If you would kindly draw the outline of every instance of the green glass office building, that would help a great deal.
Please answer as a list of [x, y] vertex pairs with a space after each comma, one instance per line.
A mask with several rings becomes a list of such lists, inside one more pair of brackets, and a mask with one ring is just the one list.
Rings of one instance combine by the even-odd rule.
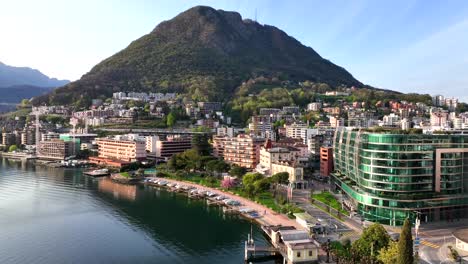
[[419, 214], [422, 221], [429, 222], [445, 220], [454, 221], [468, 216], [468, 134], [393, 134], [389, 132], [373, 133], [347, 128], [339, 128], [336, 132], [334, 140], [334, 154], [335, 170], [332, 176], [332, 181], [336, 188], [342, 191], [346, 200], [346, 204], [351, 205], [364, 219], [389, 225], [402, 225], [406, 217], [413, 219]]

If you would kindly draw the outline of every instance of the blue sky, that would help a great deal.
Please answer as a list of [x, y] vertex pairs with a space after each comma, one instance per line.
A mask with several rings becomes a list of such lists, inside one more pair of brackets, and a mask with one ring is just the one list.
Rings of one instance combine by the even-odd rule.
[[208, 5], [215, 8], [240, 12], [244, 18], [254, 18], [256, 9], [258, 22], [276, 26], [315, 50], [324, 57], [345, 68], [361, 81], [374, 86], [405, 92], [414, 92], [457, 96], [468, 103], [468, 1], [462, 0], [394, 0], [390, 1], [358, 0], [316, 1], [232, 0], [200, 1], [98, 0], [40, 0], [18, 0], [12, 1], [0, 0], [0, 61], [13, 66], [29, 66], [40, 70], [49, 76], [76, 80], [103, 59], [126, 47], [133, 40], [149, 32], [161, 21], [170, 19], [179, 13], [195, 5]]

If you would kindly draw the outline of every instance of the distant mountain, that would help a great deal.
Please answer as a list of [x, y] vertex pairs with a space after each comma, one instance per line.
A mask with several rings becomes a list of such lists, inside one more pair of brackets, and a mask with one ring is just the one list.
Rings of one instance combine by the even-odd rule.
[[244, 81], [261, 76], [274, 77], [281, 80], [298, 81], [308, 80], [314, 82], [326, 83], [333, 87], [341, 85], [352, 86], [362, 86], [362, 84], [343, 68], [323, 58], [311, 48], [303, 45], [298, 41], [274, 26], [263, 25], [248, 19], [243, 20], [239, 13], [216, 10], [210, 7], [196, 6], [167, 21], [161, 23], [150, 33], [132, 42], [128, 47], [98, 64], [79, 80], [55, 90], [51, 94], [38, 98], [34, 103], [69, 104], [73, 103], [84, 106], [90, 103], [90, 99], [102, 96], [108, 96], [117, 91], [144, 91], [177, 92], [189, 95], [192, 99], [205, 100], [228, 100], [234, 97], [236, 90]]
[[15, 109], [16, 104], [20, 103], [24, 99], [30, 99], [37, 96], [46, 94], [50, 92], [56, 88], [50, 87], [41, 87], [26, 85], [18, 85], [16, 86], [4, 87], [0, 87], [0, 112], [10, 111]]
[[67, 84], [70, 82], [67, 80], [59, 80], [55, 78], [50, 78], [39, 71], [38, 70], [26, 67], [16, 67], [7, 65], [0, 62], [0, 87], [8, 87], [18, 85], [25, 85], [43, 87], [59, 87]]

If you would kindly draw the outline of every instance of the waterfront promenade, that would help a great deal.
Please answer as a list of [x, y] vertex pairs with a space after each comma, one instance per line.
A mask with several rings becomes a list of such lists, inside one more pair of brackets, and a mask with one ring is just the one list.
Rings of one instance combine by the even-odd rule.
[[[177, 183], [196, 188], [214, 192], [222, 195], [228, 197], [226, 198], [237, 200], [242, 204], [241, 208], [247, 207], [257, 211], [261, 216], [260, 218], [254, 218], [260, 225], [272, 225], [293, 226], [297, 229], [304, 229], [294, 219], [290, 219], [286, 216], [278, 213], [262, 205], [243, 197], [241, 197], [235, 194], [218, 189], [204, 186], [189, 182], [176, 180], [165, 178], [151, 177], [154, 179], [163, 180], [172, 183]], [[265, 211], [267, 213], [264, 215]]]

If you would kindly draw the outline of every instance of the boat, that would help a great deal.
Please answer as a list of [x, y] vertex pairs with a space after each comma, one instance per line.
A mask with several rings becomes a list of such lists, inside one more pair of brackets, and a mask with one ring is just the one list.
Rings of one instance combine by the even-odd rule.
[[106, 176], [110, 175], [110, 173], [108, 169], [95, 169], [97, 170], [87, 171], [83, 172], [84, 176], [85, 175], [96, 177], [99, 177]]

